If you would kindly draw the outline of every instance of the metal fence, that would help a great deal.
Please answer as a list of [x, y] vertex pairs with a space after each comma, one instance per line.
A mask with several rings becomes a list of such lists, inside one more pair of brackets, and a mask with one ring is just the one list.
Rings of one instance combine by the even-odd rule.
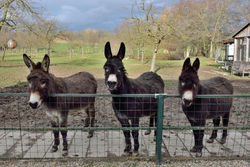
[[[125, 146], [124, 136], [121, 130], [139, 130], [139, 158], [154, 158], [159, 165], [163, 159], [186, 159], [195, 158], [195, 154], [189, 151], [194, 145], [192, 129], [204, 129], [205, 133], [203, 141], [204, 147], [202, 151], [202, 158], [211, 158], [250, 159], [250, 95], [205, 95], [197, 96], [197, 98], [233, 98], [233, 104], [230, 115], [229, 124], [227, 128], [221, 126], [214, 128], [211, 120], [207, 120], [205, 127], [191, 127], [181, 108], [181, 101], [178, 95], [157, 94], [153, 95], [116, 95], [98, 94], [94, 95], [72, 94], [58, 94], [52, 96], [63, 98], [69, 97], [74, 98], [96, 97], [95, 107], [96, 115], [95, 127], [84, 127], [86, 115], [85, 111], [69, 111], [68, 124], [67, 128], [52, 128], [43, 108], [32, 110], [27, 103], [29, 98], [27, 94], [0, 93], [0, 159], [33, 159], [56, 158], [62, 158], [62, 143], [59, 147], [59, 151], [52, 153], [50, 151], [53, 144], [53, 134], [51, 130], [60, 129], [68, 130], [67, 140], [69, 145], [69, 153], [68, 157], [93, 158], [99, 158], [114, 159], [123, 157], [123, 150]], [[151, 104], [146, 108], [150, 110], [151, 105], [158, 105], [157, 116], [157, 127], [149, 127], [149, 117], [141, 117], [139, 127], [122, 127], [115, 115], [112, 106], [112, 97], [135, 98], [131, 103], [136, 105], [140, 102], [144, 111], [143, 104]], [[209, 137], [213, 129], [218, 129], [218, 140], [221, 136], [221, 130], [228, 129], [228, 136], [225, 144], [220, 144], [217, 140], [212, 143], [205, 142]], [[94, 130], [94, 136], [91, 138], [87, 138], [89, 130]], [[145, 135], [146, 130], [152, 130], [151, 134]], [[154, 140], [154, 129], [157, 133], [155, 142]], [[131, 134], [132, 147], [133, 145], [133, 138]]]

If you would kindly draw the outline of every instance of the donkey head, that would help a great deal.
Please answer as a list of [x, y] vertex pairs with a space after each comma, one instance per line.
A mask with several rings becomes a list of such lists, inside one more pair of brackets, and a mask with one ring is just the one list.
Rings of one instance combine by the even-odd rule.
[[48, 98], [49, 92], [49, 68], [50, 60], [48, 55], [45, 55], [43, 61], [36, 64], [25, 54], [23, 54], [23, 58], [24, 62], [29, 69], [30, 70], [30, 74], [27, 77], [27, 79], [29, 83], [30, 90], [30, 94], [29, 105], [34, 109], [35, 109], [41, 106], [41, 105], [46, 98]]
[[199, 78], [197, 73], [200, 65], [200, 62], [198, 58], [197, 57], [192, 66], [191, 65], [190, 58], [187, 58], [184, 63], [183, 65], [182, 72], [179, 78], [179, 82], [178, 87], [179, 91], [182, 101], [183, 105], [187, 107], [191, 106], [198, 92]]
[[126, 76], [126, 73], [122, 60], [124, 58], [125, 54], [125, 44], [122, 42], [120, 46], [120, 48], [117, 55], [115, 56], [113, 56], [111, 51], [110, 42], [107, 42], [105, 46], [105, 51], [104, 51], [106, 59], [107, 59], [106, 63], [104, 64], [105, 76], [105, 83], [107, 87], [110, 91], [116, 90], [120, 87], [122, 83], [122, 79], [125, 74]]

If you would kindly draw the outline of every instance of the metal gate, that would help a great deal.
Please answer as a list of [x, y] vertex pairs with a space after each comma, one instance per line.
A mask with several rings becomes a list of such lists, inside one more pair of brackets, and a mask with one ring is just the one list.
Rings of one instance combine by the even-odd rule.
[[[62, 158], [62, 146], [60, 145], [59, 150], [54, 153], [50, 152], [53, 142], [53, 135], [51, 131], [57, 129], [69, 130], [67, 138], [69, 145], [69, 153], [68, 158], [111, 158], [123, 157], [123, 150], [125, 146], [124, 137], [122, 130], [139, 130], [139, 141], [140, 145], [138, 158], [152, 158], [156, 160], [157, 164], [161, 163], [162, 158], [167, 159], [186, 159], [195, 158], [195, 154], [189, 151], [194, 144], [192, 129], [204, 129], [205, 133], [203, 141], [204, 146], [203, 151], [203, 158], [211, 158], [250, 159], [250, 95], [202, 95], [196, 97], [198, 98], [233, 98], [233, 107], [232, 107], [229, 121], [227, 142], [221, 145], [217, 140], [213, 143], [205, 143], [209, 137], [212, 129], [218, 129], [218, 140], [221, 135], [221, 130], [226, 128], [221, 126], [214, 128], [211, 120], [208, 120], [205, 127], [191, 127], [181, 108], [181, 102], [178, 95], [157, 94], [143, 95], [118, 95], [98, 94], [94, 95], [74, 94], [55, 94], [54, 97], [96, 97], [96, 117], [95, 128], [84, 127], [84, 120], [86, 116], [84, 111], [69, 111], [68, 128], [52, 128], [46, 115], [43, 108], [36, 110], [31, 110], [27, 103], [28, 99], [27, 94], [0, 93], [0, 159], [33, 159], [56, 158]], [[133, 97], [135, 100], [133, 103], [144, 102], [143, 98], [152, 100], [152, 104], [156, 102], [158, 106], [157, 119], [157, 127], [149, 127], [149, 117], [141, 117], [139, 127], [121, 127], [115, 116], [112, 106], [112, 96], [129, 98]], [[94, 135], [90, 140], [87, 136], [89, 130], [94, 130]], [[145, 135], [145, 130], [152, 130], [151, 134]], [[154, 141], [154, 130], [156, 130], [156, 141]], [[131, 140], [133, 146], [133, 138], [131, 134]]]

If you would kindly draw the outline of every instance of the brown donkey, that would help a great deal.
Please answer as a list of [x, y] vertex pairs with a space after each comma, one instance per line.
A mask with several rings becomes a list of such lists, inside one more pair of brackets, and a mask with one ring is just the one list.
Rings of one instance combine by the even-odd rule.
[[[229, 122], [229, 117], [233, 99], [231, 98], [217, 98], [213, 97], [209, 98], [196, 98], [196, 95], [222, 94], [233, 94], [233, 87], [230, 82], [226, 79], [221, 77], [216, 77], [200, 82], [198, 75], [198, 70], [200, 66], [200, 62], [197, 57], [192, 66], [189, 57], [184, 62], [181, 74], [179, 78], [179, 83], [178, 87], [179, 91], [182, 101], [182, 106], [183, 110], [191, 125], [192, 126], [198, 126], [204, 127], [207, 119], [213, 119], [214, 127], [218, 127], [220, 123], [220, 116], [222, 119], [223, 127], [227, 127]], [[190, 151], [192, 152], [196, 152], [196, 156], [202, 156], [203, 140], [204, 134], [204, 130], [193, 130], [194, 138], [195, 141], [194, 146]], [[213, 130], [210, 138], [207, 142], [212, 144], [217, 137], [217, 130]], [[227, 131], [226, 128], [223, 132], [221, 140], [219, 142], [222, 144], [226, 143]]]
[[[51, 94], [64, 93], [87, 94], [96, 94], [97, 88], [97, 83], [94, 77], [90, 73], [84, 72], [80, 72], [68, 77], [64, 78], [55, 77], [53, 74], [49, 73], [50, 60], [48, 55], [45, 55], [43, 61], [36, 64], [24, 53], [23, 58], [26, 65], [29, 69], [30, 73], [27, 77], [29, 84], [30, 90], [30, 94], [29, 105], [34, 109], [39, 108], [43, 104], [47, 109], [46, 113], [50, 118], [52, 127], [67, 127], [67, 122], [68, 114], [69, 110], [79, 109], [78, 110], [84, 109], [87, 113], [87, 117], [85, 120], [85, 127], [91, 126], [92, 127], [94, 126], [95, 118], [95, 97], [56, 97], [50, 96]], [[61, 130], [61, 134], [63, 139], [63, 156], [66, 156], [68, 153], [67, 134], [67, 130]], [[52, 152], [56, 152], [60, 143], [59, 136], [59, 130], [54, 130], [54, 144], [52, 148]], [[93, 131], [90, 131], [88, 137], [93, 137]]]

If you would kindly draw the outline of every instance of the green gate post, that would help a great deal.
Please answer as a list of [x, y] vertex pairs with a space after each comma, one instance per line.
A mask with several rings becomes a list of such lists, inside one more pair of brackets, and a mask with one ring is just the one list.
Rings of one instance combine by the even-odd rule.
[[163, 123], [163, 116], [164, 100], [164, 95], [157, 95], [158, 110], [157, 113], [157, 127], [156, 144], [156, 153], [157, 161], [157, 165], [161, 165], [161, 157], [162, 141], [162, 133], [163, 127], [162, 129]]

